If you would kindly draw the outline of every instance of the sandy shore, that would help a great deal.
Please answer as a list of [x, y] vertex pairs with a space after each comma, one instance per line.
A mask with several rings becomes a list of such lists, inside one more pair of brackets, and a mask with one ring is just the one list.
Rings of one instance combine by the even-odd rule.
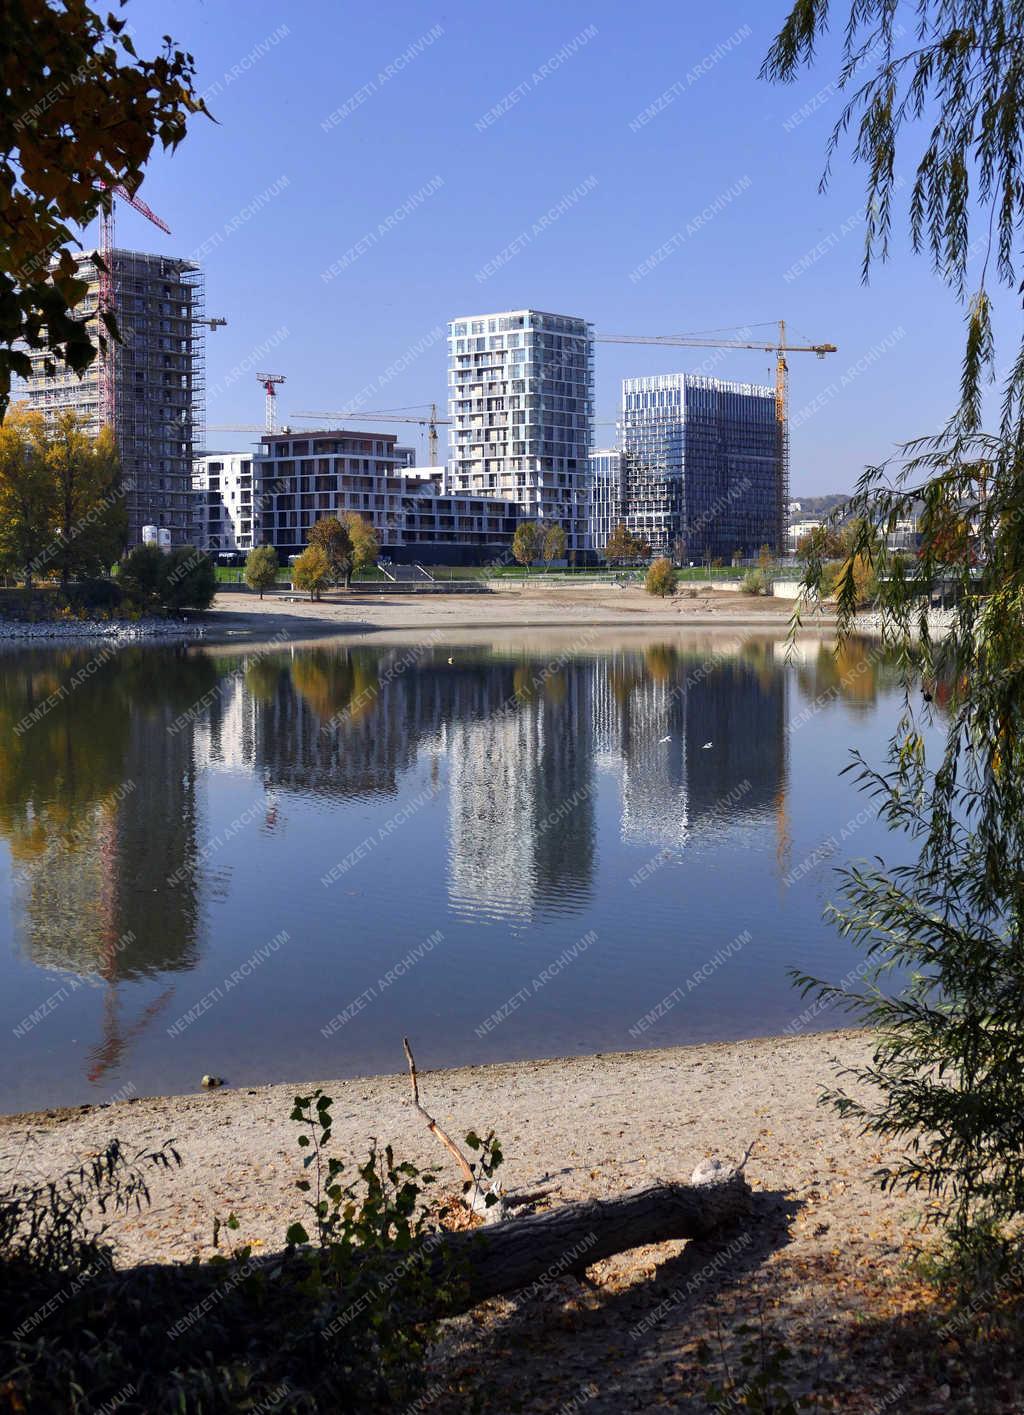
[[[693, 598], [686, 589], [672, 599], [656, 599], [639, 588], [611, 589], [606, 585], [564, 586], [525, 585], [510, 591], [490, 594], [375, 594], [334, 592], [318, 603], [278, 592], [263, 599], [234, 591], [221, 592], [201, 619], [205, 627], [204, 642], [262, 640], [278, 635], [293, 640], [327, 636], [404, 634], [429, 629], [448, 632], [479, 629], [593, 627], [635, 630], [674, 628], [753, 628], [768, 632], [785, 632], [790, 624], [793, 602], [716, 590], [700, 590]], [[821, 614], [808, 621], [803, 633], [833, 631], [834, 615]]]
[[[869, 1411], [900, 1383], [883, 1362], [869, 1372], [856, 1364], [866, 1315], [889, 1311], [901, 1279], [899, 1255], [920, 1202], [881, 1195], [869, 1177], [879, 1158], [875, 1145], [816, 1101], [834, 1058], [849, 1066], [870, 1054], [870, 1036], [841, 1032], [423, 1073], [423, 1097], [440, 1122], [461, 1138], [470, 1127], [495, 1129], [506, 1153], [505, 1186], [529, 1211], [580, 1198], [611, 1195], [658, 1178], [684, 1179], [706, 1155], [735, 1159], [756, 1141], [748, 1171], [754, 1188], [773, 1196], [744, 1243], [664, 1244], [633, 1251], [591, 1268], [592, 1289], [561, 1277], [528, 1299], [496, 1301], [447, 1327], [433, 1363], [438, 1380], [467, 1392], [482, 1378], [494, 1392], [480, 1409], [554, 1411], [591, 1383], [601, 1392], [586, 1398], [587, 1411], [707, 1410], [696, 1395], [708, 1377], [696, 1367], [695, 1343], [720, 1324], [731, 1346], [736, 1325], [763, 1310], [795, 1346], [806, 1329], [809, 1354], [797, 1359], [793, 1377], [839, 1382], [847, 1411]], [[154, 1181], [152, 1207], [114, 1225], [119, 1262], [209, 1256], [213, 1216], [238, 1215], [238, 1238], [265, 1252], [279, 1246], [287, 1223], [299, 1214], [299, 1153], [288, 1114], [296, 1085], [274, 1085], [0, 1118], [0, 1181], [53, 1174], [116, 1135], [134, 1148], [173, 1139], [184, 1157], [181, 1171]], [[335, 1152], [358, 1159], [371, 1135], [392, 1140], [399, 1155], [437, 1168], [456, 1194], [459, 1176], [409, 1103], [407, 1078], [399, 1075], [322, 1083], [335, 1100]], [[475, 1407], [437, 1393], [430, 1408], [439, 1412]], [[879, 1409], [930, 1410], [933, 1405], [902, 1399]]]

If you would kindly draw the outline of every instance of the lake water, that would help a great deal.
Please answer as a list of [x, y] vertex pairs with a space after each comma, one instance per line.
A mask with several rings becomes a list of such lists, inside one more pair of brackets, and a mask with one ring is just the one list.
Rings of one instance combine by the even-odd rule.
[[828, 642], [805, 641], [787, 663], [784, 642], [764, 635], [679, 633], [664, 640], [578, 631], [492, 634], [487, 640], [265, 650], [154, 646], [119, 650], [17, 650], [0, 661], [0, 1108], [7, 1111], [193, 1089], [207, 1071], [238, 1085], [402, 1070], [402, 1035], [410, 1035], [422, 1067], [726, 1039], [841, 1024], [837, 1012], [808, 1017], [786, 974], [794, 966], [837, 980], [860, 958], [820, 916], [835, 891], [834, 865], [876, 851], [899, 852], [842, 769], [852, 746], [879, 762], [901, 706], [897, 676], [866, 643], [850, 644], [838, 662]]

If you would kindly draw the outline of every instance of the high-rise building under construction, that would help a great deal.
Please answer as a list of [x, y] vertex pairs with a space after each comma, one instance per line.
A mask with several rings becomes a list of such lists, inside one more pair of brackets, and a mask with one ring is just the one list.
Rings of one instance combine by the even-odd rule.
[[621, 431], [623, 470], [623, 520], [631, 530], [643, 536], [656, 552], [672, 555], [679, 560], [701, 560], [756, 555], [763, 544], [780, 551], [777, 541], [782, 518], [778, 436], [774, 388], [729, 382], [698, 375], [674, 374], [624, 380]]
[[[204, 276], [195, 261], [116, 249], [112, 261], [113, 302], [121, 341], [112, 344], [112, 364], [106, 366], [101, 352], [83, 376], [61, 366], [51, 375], [44, 371], [45, 352], [33, 353], [33, 373], [24, 386], [29, 405], [47, 416], [67, 407], [77, 412], [95, 435], [113, 407], [114, 429], [121, 460], [129, 545], [139, 544], [146, 524], [169, 532], [172, 545], [184, 544], [188, 540], [193, 454], [203, 447], [204, 396]], [[74, 314], [88, 317], [94, 340], [98, 344], [100, 272], [91, 254], [77, 256], [79, 276], [88, 283], [88, 292]], [[104, 379], [112, 383], [104, 399]]]

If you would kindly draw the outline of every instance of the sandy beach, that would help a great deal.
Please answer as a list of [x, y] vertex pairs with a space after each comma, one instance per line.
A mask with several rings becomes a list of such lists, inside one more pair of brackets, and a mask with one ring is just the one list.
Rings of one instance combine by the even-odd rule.
[[[634, 1250], [591, 1268], [587, 1287], [561, 1276], [528, 1298], [497, 1300], [446, 1326], [431, 1369], [437, 1382], [461, 1395], [434, 1394], [432, 1411], [471, 1409], [467, 1395], [482, 1381], [491, 1392], [484, 1410], [557, 1411], [586, 1387], [587, 1411], [707, 1410], [699, 1394], [707, 1380], [695, 1353], [700, 1338], [735, 1349], [735, 1327], [762, 1314], [796, 1351], [791, 1379], [842, 1390], [842, 1411], [944, 1409], [935, 1371], [901, 1370], [886, 1353], [913, 1303], [903, 1265], [921, 1201], [882, 1195], [869, 1177], [881, 1157], [873, 1143], [816, 1101], [835, 1059], [848, 1066], [870, 1055], [871, 1037], [853, 1030], [731, 1043], [430, 1072], [421, 1056], [423, 1100], [451, 1134], [494, 1128], [505, 1150], [504, 1185], [523, 1213], [582, 1198], [609, 1196], [658, 1179], [685, 1179], [707, 1155], [735, 1161], [755, 1142], [748, 1169], [753, 1188], [771, 1198], [746, 1239], [733, 1234], [705, 1244], [668, 1243]], [[279, 1248], [286, 1224], [299, 1214], [299, 1153], [288, 1111], [299, 1086], [290, 1084], [145, 1099], [0, 1119], [0, 1172], [4, 1181], [54, 1174], [116, 1135], [132, 1148], [173, 1140], [184, 1158], [181, 1171], [155, 1179], [152, 1208], [116, 1223], [113, 1233], [119, 1263], [209, 1257], [213, 1218], [238, 1215], [238, 1238], [261, 1252]], [[358, 1160], [372, 1135], [392, 1141], [399, 1155], [438, 1169], [450, 1194], [458, 1193], [459, 1175], [410, 1104], [407, 1076], [320, 1082], [334, 1098], [336, 1153]]]
[[[617, 589], [601, 584], [575, 586], [522, 583], [496, 593], [399, 594], [334, 591], [318, 602], [280, 591], [263, 598], [236, 590], [219, 592], [211, 609], [198, 616], [204, 627], [203, 642], [254, 641], [281, 635], [293, 640], [330, 636], [403, 635], [427, 629], [443, 633], [482, 629], [601, 627], [630, 631], [672, 628], [750, 628], [779, 633], [788, 631], [793, 610], [793, 601], [713, 589], [681, 590], [674, 598], [656, 599], [637, 587]], [[834, 615], [827, 612], [808, 617], [801, 633], [831, 632], [835, 625]]]

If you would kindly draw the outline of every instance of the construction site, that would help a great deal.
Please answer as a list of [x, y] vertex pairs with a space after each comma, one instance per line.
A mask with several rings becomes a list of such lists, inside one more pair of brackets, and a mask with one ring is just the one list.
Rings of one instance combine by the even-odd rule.
[[[834, 344], [789, 344], [782, 321], [775, 340], [602, 334], [578, 317], [526, 309], [459, 317], [448, 324], [448, 417], [439, 417], [436, 404], [404, 410], [298, 411], [280, 419], [277, 408], [285, 373], [258, 372], [265, 403], [264, 425], [205, 425], [205, 332], [227, 322], [206, 316], [204, 274], [196, 261], [120, 249], [114, 239], [115, 202], [123, 200], [168, 235], [169, 227], [139, 199], [115, 187], [101, 215], [99, 252], [77, 257], [88, 292], [80, 307], [101, 354], [83, 378], [67, 369], [48, 373], [41, 352], [24, 387], [30, 405], [51, 418], [59, 409], [75, 410], [92, 433], [111, 425], [120, 450], [130, 546], [149, 540], [167, 547], [191, 543], [214, 554], [236, 554], [267, 543], [285, 557], [300, 553], [316, 517], [354, 511], [371, 519], [384, 555], [439, 564], [473, 564], [508, 553], [519, 520], [560, 525], [572, 563], [599, 561], [613, 526], [623, 523], [657, 552], [683, 562], [785, 552], [789, 497], [788, 354], [801, 351], [826, 357]], [[670, 374], [623, 380], [617, 445], [595, 455], [594, 343], [769, 351], [776, 359], [775, 387], [733, 383], [702, 375]], [[397, 435], [360, 431], [359, 423], [422, 428], [429, 438], [429, 464], [417, 467], [415, 449], [399, 446]], [[250, 456], [213, 450], [223, 433], [259, 435]], [[449, 428], [449, 460], [440, 465], [438, 427]], [[300, 437], [294, 423], [314, 425]]]

